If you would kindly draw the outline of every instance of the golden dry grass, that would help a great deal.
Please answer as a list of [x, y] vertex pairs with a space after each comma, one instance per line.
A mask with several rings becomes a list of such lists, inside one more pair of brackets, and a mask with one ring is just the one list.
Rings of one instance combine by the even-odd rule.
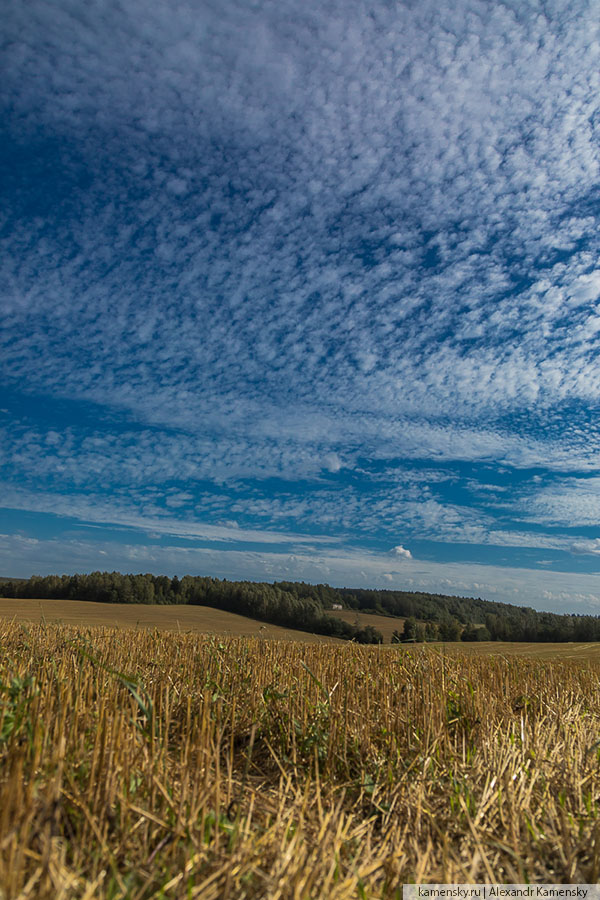
[[288, 629], [225, 611], [202, 606], [101, 603], [85, 601], [42, 599], [16, 599], [0, 598], [0, 618], [18, 622], [44, 622], [48, 624], [66, 624], [86, 627], [91, 626], [156, 629], [183, 632], [195, 632], [239, 636], [265, 637], [286, 640], [318, 642], [330, 642], [336, 639], [301, 631]]
[[304, 644], [245, 638], [221, 638], [143, 630], [91, 629], [0, 622], [0, 897], [45, 900], [180, 898], [248, 900], [399, 898], [404, 881], [596, 882], [600, 876], [600, 667], [433, 649]]

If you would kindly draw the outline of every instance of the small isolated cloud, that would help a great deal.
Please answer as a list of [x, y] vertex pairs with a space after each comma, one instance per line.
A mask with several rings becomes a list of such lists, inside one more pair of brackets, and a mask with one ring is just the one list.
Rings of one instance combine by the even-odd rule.
[[410, 551], [401, 545], [397, 545], [391, 551], [394, 556], [408, 559], [412, 559], [412, 555]]

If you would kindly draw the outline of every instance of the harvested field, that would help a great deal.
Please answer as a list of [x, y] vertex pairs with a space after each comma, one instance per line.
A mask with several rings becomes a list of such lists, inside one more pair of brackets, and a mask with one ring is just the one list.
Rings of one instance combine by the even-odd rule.
[[[426, 645], [412, 645], [444, 648], [445, 652], [469, 653], [527, 657], [537, 659], [562, 659], [587, 662], [591, 661], [600, 662], [600, 642], [559, 642], [555, 643], [531, 642], [511, 642], [489, 641], [487, 642], [436, 642]], [[371, 625], [382, 633], [385, 644], [391, 643], [392, 635], [395, 630], [401, 630], [405, 619], [356, 612], [352, 610], [335, 610], [327, 612], [352, 624], [357, 624], [361, 627]]]
[[[180, 605], [108, 604], [84, 601], [0, 598], [0, 619], [19, 622], [73, 625], [82, 627], [95, 626], [150, 629], [168, 631], [255, 637], [316, 643], [344, 643], [338, 639], [285, 628], [209, 607]], [[444, 644], [410, 645], [442, 649], [447, 653], [487, 654], [545, 659], [562, 659], [586, 662], [600, 662], [600, 643], [449, 642]], [[372, 625], [382, 633], [386, 644], [390, 643], [393, 631], [400, 628], [403, 619], [360, 613], [349, 610], [335, 610], [327, 613], [362, 627]]]
[[197, 898], [204, 900], [400, 900], [404, 882], [596, 883], [600, 876], [600, 666], [433, 649], [321, 645], [160, 632], [11, 623], [3, 620], [0, 631], [0, 897], [45, 900], [147, 900]]
[[537, 643], [533, 642], [457, 642], [434, 645], [439, 648], [443, 647], [444, 652], [464, 654], [489, 654], [510, 657], [522, 657], [530, 659], [549, 660], [563, 660], [567, 661], [600, 663], [600, 643], [578, 642]]
[[356, 624], [360, 627], [372, 626], [382, 634], [384, 639], [384, 643], [391, 643], [392, 635], [395, 630], [401, 630], [405, 619], [358, 612], [348, 609], [342, 610], [327, 610], [327, 614], [345, 621], [351, 624]]
[[0, 618], [17, 622], [45, 622], [49, 624], [64, 624], [80, 626], [98, 626], [168, 630], [172, 631], [208, 633], [236, 636], [252, 636], [287, 640], [317, 642], [340, 642], [333, 638], [284, 628], [213, 608], [200, 606], [174, 605], [112, 604], [71, 600], [27, 599], [14, 599], [0, 598]]

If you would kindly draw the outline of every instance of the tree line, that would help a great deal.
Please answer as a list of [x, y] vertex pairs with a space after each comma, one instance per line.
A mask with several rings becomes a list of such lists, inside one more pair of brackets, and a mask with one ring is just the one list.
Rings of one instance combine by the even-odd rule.
[[561, 614], [537, 611], [530, 607], [524, 607], [476, 598], [439, 594], [393, 590], [333, 588], [328, 585], [312, 585], [303, 583], [279, 582], [302, 596], [317, 598], [324, 604], [342, 603], [344, 607], [358, 611], [405, 618], [404, 630], [398, 629], [397, 640], [485, 640], [539, 642], [600, 641], [600, 616]]
[[[440, 640], [543, 642], [600, 641], [600, 616], [561, 614], [537, 611], [530, 607], [523, 607], [475, 598], [470, 598], [422, 593], [381, 591], [354, 592], [359, 610], [366, 611], [370, 607], [376, 612], [406, 617], [405, 633], [408, 625], [409, 635], [404, 634], [404, 639], [429, 640]], [[342, 590], [341, 594], [349, 606], [353, 599]], [[460, 628], [460, 636], [456, 637], [458, 624]]]
[[6, 597], [71, 599], [104, 602], [160, 604], [197, 604], [226, 610], [274, 624], [367, 643], [382, 642], [381, 632], [371, 627], [363, 628], [327, 614], [335, 604], [346, 609], [402, 618], [395, 636], [396, 641], [468, 640], [494, 640], [535, 642], [600, 641], [600, 616], [557, 614], [475, 598], [394, 590], [335, 588], [325, 584], [283, 581], [272, 584], [246, 581], [237, 582], [202, 576], [169, 577], [164, 575], [94, 572], [90, 574], [34, 576], [27, 580], [5, 581], [0, 587], [0, 592]]
[[371, 626], [361, 627], [327, 615], [325, 607], [319, 600], [307, 595], [302, 595], [268, 583], [236, 582], [201, 576], [168, 577], [149, 574], [123, 574], [116, 572], [94, 572], [90, 574], [34, 576], [25, 581], [5, 581], [0, 588], [2, 596], [16, 598], [62, 599], [110, 603], [175, 604], [201, 605], [228, 611], [273, 624], [368, 644], [382, 642], [383, 638], [380, 632]]

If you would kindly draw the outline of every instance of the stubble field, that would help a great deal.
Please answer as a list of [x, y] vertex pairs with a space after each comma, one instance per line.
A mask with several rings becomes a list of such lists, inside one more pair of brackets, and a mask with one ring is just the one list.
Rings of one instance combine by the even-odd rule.
[[412, 648], [300, 643], [150, 631], [3, 622], [0, 632], [0, 897], [11, 898], [171, 898], [296, 900], [300, 898], [400, 898], [403, 882], [596, 882], [600, 876], [598, 803], [600, 798], [600, 670], [597, 665]]
[[0, 618], [8, 621], [71, 625], [84, 627], [95, 626], [117, 627], [128, 629], [153, 629], [183, 632], [209, 633], [233, 636], [263, 637], [284, 640], [323, 642], [338, 641], [319, 635], [285, 628], [214, 608], [192, 605], [160, 605], [117, 603], [102, 603], [86, 601], [43, 599], [18, 599], [0, 598]]
[[[100, 626], [115, 628], [169, 631], [221, 635], [232, 637], [250, 637], [314, 643], [344, 644], [338, 639], [282, 627], [209, 607], [178, 605], [109, 604], [84, 601], [37, 599], [13, 599], [0, 597], [0, 621], [19, 623], [63, 624], [81, 627]], [[445, 653], [478, 654], [487, 653], [504, 656], [520, 656], [532, 659], [564, 659], [583, 663], [600, 662], [600, 643], [570, 643], [482, 642], [470, 643], [456, 642], [428, 646], [439, 648], [443, 646]], [[362, 627], [370, 625], [381, 631], [386, 644], [390, 644], [394, 630], [402, 628], [403, 619], [345, 610], [328, 612], [329, 614]]]

